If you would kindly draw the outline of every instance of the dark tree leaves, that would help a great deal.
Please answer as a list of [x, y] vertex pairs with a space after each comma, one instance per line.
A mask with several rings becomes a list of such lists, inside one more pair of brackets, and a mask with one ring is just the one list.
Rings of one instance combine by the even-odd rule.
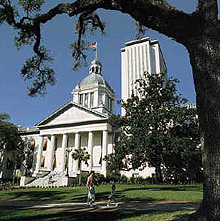
[[[193, 153], [194, 153], [200, 163], [196, 166], [201, 170], [201, 155], [198, 147], [199, 141], [199, 136], [198, 123], [195, 109], [190, 109], [185, 106], [186, 100], [177, 93], [176, 87], [177, 79], [170, 79], [166, 80], [163, 74], [159, 75], [154, 74], [146, 76], [142, 79], [136, 81], [136, 92], [133, 92], [132, 97], [126, 101], [122, 101], [122, 106], [126, 112], [125, 116], [113, 117], [110, 121], [113, 126], [121, 128], [121, 135], [120, 140], [117, 144], [114, 153], [106, 158], [112, 167], [117, 160], [118, 169], [130, 170], [133, 169], [144, 168], [148, 165], [156, 168], [156, 173], [158, 180], [163, 178], [169, 180], [171, 175], [186, 171], [185, 176], [189, 176], [188, 171], [194, 168], [196, 164], [189, 164], [195, 159]], [[176, 162], [173, 158], [178, 159]], [[164, 167], [164, 173], [162, 170]], [[166, 176], [164, 175], [166, 171]]]
[[19, 134], [17, 127], [13, 124], [7, 121], [8, 120], [10, 119], [8, 114], [4, 113], [2, 114], [0, 114], [0, 151], [4, 154], [2, 155], [6, 154], [7, 158], [13, 163], [13, 166], [16, 166], [17, 163], [21, 163], [21, 160], [22, 162], [24, 156], [23, 147], [23, 142]]

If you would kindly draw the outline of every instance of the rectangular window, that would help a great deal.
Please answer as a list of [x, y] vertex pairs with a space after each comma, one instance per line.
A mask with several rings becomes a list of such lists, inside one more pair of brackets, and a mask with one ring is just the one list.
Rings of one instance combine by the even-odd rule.
[[85, 106], [88, 107], [88, 93], [86, 93], [85, 96]]
[[113, 99], [110, 99], [110, 112], [114, 111], [113, 110]]
[[108, 110], [112, 111], [111, 110], [111, 100], [109, 96], [108, 98]]
[[106, 108], [109, 109], [109, 97], [110, 96], [106, 95]]
[[80, 94], [80, 103], [79, 101], [80, 105], [83, 105], [83, 94]]
[[103, 105], [103, 94], [99, 94], [99, 105]]
[[94, 105], [94, 92], [90, 93], [90, 107], [93, 107]]

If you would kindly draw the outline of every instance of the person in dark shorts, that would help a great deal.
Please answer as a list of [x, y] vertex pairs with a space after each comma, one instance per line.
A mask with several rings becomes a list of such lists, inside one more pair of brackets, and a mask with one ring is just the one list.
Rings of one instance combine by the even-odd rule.
[[113, 180], [111, 187], [111, 193], [108, 198], [108, 201], [107, 206], [109, 207], [111, 203], [112, 199], [114, 201], [115, 205], [117, 205], [116, 202], [116, 186], [114, 181]]
[[95, 191], [94, 184], [90, 184], [92, 185], [89, 185], [88, 190], [88, 195], [87, 204], [91, 207], [95, 206], [94, 205], [95, 199]]

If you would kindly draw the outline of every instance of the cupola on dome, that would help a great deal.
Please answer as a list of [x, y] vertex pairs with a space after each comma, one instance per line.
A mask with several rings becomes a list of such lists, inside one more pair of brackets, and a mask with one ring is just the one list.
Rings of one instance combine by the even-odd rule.
[[83, 79], [79, 85], [79, 86], [81, 89], [87, 87], [87, 86], [96, 85], [101, 85], [108, 86], [108, 85], [104, 79], [101, 73], [102, 69], [102, 65], [101, 62], [96, 59], [91, 62], [91, 63], [89, 71], [89, 75]]

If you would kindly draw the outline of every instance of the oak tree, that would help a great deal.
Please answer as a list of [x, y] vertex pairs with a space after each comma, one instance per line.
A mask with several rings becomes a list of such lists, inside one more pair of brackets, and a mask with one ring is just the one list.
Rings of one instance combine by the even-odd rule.
[[121, 129], [121, 136], [114, 149], [114, 152], [106, 158], [108, 162], [110, 169], [115, 170], [119, 170], [144, 169], [147, 165], [155, 168], [156, 176], [156, 182], [160, 183], [164, 181], [169, 182], [185, 182], [197, 177], [192, 177], [192, 172], [195, 176], [201, 168], [201, 155], [199, 143], [199, 132], [198, 121], [196, 115], [196, 109], [185, 105], [187, 100], [177, 93], [176, 87], [177, 79], [171, 79], [165, 80], [165, 75], [151, 74], [144, 77], [135, 82], [137, 89], [127, 101], [122, 101], [122, 106], [126, 115], [120, 116], [113, 116], [109, 122], [115, 127]]

